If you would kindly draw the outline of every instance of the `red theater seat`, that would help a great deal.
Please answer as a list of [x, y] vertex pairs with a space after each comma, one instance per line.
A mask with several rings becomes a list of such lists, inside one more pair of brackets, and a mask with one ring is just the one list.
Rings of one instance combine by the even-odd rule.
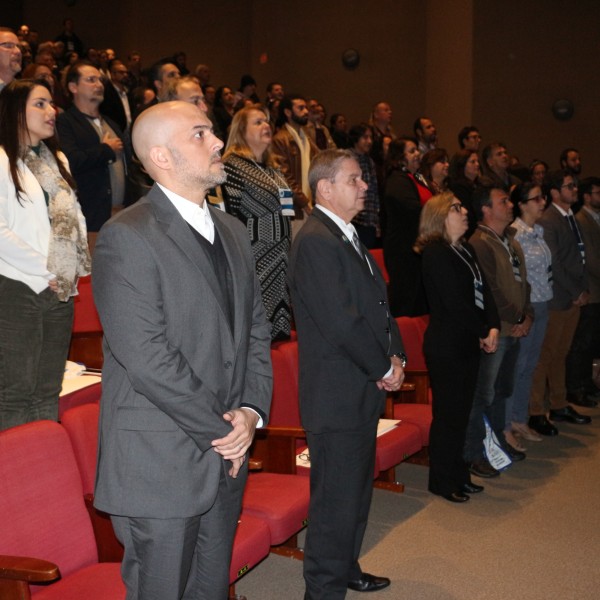
[[[0, 432], [0, 480], [2, 487], [0, 498], [0, 596], [3, 600], [15, 598], [27, 599], [31, 591], [37, 600], [120, 600], [125, 598], [125, 589], [122, 583], [119, 563], [99, 563], [92, 525], [84, 503], [82, 484], [72, 447], [65, 429], [59, 424], [49, 421], [38, 421]], [[43, 588], [34, 584], [56, 581]], [[32, 572], [26, 568], [32, 564], [36, 569]], [[24, 557], [32, 557], [39, 560], [32, 562]]]

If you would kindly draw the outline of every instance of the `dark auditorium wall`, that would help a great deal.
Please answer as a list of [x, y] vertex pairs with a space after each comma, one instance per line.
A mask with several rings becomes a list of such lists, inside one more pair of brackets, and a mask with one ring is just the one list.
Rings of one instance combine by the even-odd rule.
[[[23, 0], [23, 20], [40, 31], [42, 39], [57, 35], [63, 16], [73, 16], [77, 32], [88, 45], [113, 46], [122, 56], [135, 47], [142, 52], [146, 67], [156, 58], [183, 48], [187, 52], [189, 67], [203, 61], [211, 66], [214, 81], [238, 87], [240, 74], [250, 72], [257, 78], [261, 98], [268, 80], [280, 79], [288, 91], [297, 91], [320, 98], [330, 113], [343, 110], [352, 122], [367, 118], [373, 102], [386, 98], [392, 105], [396, 132], [409, 131], [417, 114], [426, 112], [438, 125], [441, 143], [451, 152], [456, 148], [456, 133], [462, 125], [471, 122], [480, 126], [485, 142], [500, 137], [526, 164], [534, 157], [545, 158], [554, 168], [560, 150], [567, 145], [577, 145], [582, 153], [585, 174], [600, 173], [600, 159], [595, 151], [592, 133], [598, 131], [599, 117], [595, 106], [600, 93], [597, 29], [600, 18], [600, 3], [595, 0], [503, 0], [429, 0], [422, 2], [403, 0], [306, 0], [301, 3], [270, 0], [210, 0], [158, 2], [135, 0], [104, 0], [101, 4], [77, 0], [73, 7], [35, 0]], [[557, 122], [550, 111], [553, 101], [563, 96], [574, 101], [576, 114], [569, 122]], [[341, 66], [341, 52], [350, 46], [361, 52], [361, 65], [352, 72]]]

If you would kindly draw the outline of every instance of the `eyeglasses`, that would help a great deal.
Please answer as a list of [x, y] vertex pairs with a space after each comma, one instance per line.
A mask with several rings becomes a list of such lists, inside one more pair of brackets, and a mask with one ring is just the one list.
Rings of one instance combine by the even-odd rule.
[[463, 209], [463, 204], [461, 203], [454, 203], [450, 205], [450, 209], [453, 210], [458, 213], [461, 213], [462, 207]]
[[544, 201], [545, 199], [546, 198], [542, 195], [538, 195], [530, 198], [527, 198], [526, 202], [532, 201], [539, 202], [537, 203]]
[[566, 188], [572, 191], [572, 190], [577, 189], [577, 184], [573, 183], [568, 183], [570, 184], [564, 184], [560, 187], [562, 188]]
[[19, 49], [20, 50], [19, 44], [14, 42], [2, 42], [1, 44], [0, 42], [0, 47], [5, 48], [9, 50]]
[[83, 77], [81, 78], [84, 82], [92, 84], [99, 82], [102, 80], [100, 76], [86, 76], [88, 77]]

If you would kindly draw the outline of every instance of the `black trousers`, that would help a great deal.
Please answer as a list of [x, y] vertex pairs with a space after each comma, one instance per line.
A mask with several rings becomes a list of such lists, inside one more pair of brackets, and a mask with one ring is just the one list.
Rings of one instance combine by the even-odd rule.
[[311, 464], [311, 495], [304, 561], [304, 576], [306, 584], [306, 600], [333, 600], [345, 598], [348, 580], [360, 579], [362, 573], [358, 559], [367, 524], [372, 495], [377, 421], [365, 424], [359, 431], [314, 434], [307, 432]]

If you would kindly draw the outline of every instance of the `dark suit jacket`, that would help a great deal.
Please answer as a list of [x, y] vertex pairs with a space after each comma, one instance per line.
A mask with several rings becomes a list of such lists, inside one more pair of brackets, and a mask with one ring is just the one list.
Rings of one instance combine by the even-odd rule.
[[[115, 161], [116, 156], [112, 149], [106, 144], [101, 143], [97, 132], [86, 116], [73, 105], [66, 111], [57, 116], [57, 129], [61, 149], [67, 156], [72, 174], [76, 181], [78, 198], [86, 221], [88, 231], [97, 232], [110, 217], [112, 208], [112, 197], [109, 168], [109, 164]], [[110, 118], [105, 118], [109, 125], [122, 140], [124, 144], [126, 142], [120, 129]]]
[[[117, 515], [156, 518], [179, 518], [202, 514], [213, 504], [221, 474], [230, 466], [211, 448], [211, 441], [227, 434], [232, 428], [221, 416], [228, 410], [249, 404], [268, 416], [271, 395], [270, 330], [265, 315], [247, 232], [238, 220], [218, 210], [210, 210], [227, 258], [233, 281], [234, 322], [233, 331], [223, 308], [225, 304], [209, 258], [190, 228], [156, 184], [145, 198], [121, 212], [102, 229], [96, 245], [93, 264], [93, 291], [104, 332], [103, 393], [101, 407], [96, 503], [99, 509]], [[236, 480], [226, 477], [230, 487], [244, 485], [244, 472]]]
[[358, 430], [379, 417], [384, 410], [385, 392], [377, 390], [376, 382], [390, 370], [390, 356], [404, 350], [396, 322], [390, 317], [386, 299], [386, 288], [381, 273], [373, 260], [369, 258], [373, 274], [337, 225], [319, 209], [315, 209], [293, 242], [288, 273], [298, 335], [300, 364], [299, 387], [302, 425], [312, 433]]
[[553, 291], [553, 297], [549, 302], [549, 309], [554, 310], [568, 310], [583, 291], [587, 290], [588, 286], [586, 273], [574, 234], [567, 220], [555, 206], [552, 202], [538, 222], [544, 228], [544, 238], [551, 251], [552, 257]]
[[[281, 161], [280, 168], [293, 193], [293, 201], [296, 219], [304, 219], [304, 214], [303, 210], [309, 203], [309, 199], [302, 190], [301, 177], [301, 156], [300, 149], [294, 139], [285, 126], [284, 126], [274, 135], [272, 143], [274, 153], [277, 154]], [[310, 160], [320, 151], [307, 133], [310, 147]]]
[[584, 240], [586, 257], [586, 263], [585, 267], [588, 279], [589, 289], [591, 295], [590, 302], [595, 303], [600, 303], [600, 226], [593, 218], [586, 209], [581, 209], [575, 217], [578, 224]]
[[[127, 120], [125, 110], [119, 94], [111, 82], [107, 81], [105, 84], [104, 100], [100, 106], [100, 110], [101, 114], [113, 120], [118, 126], [122, 132], [127, 132]], [[126, 101], [130, 107], [130, 114], [133, 114], [129, 102], [128, 96], [125, 96]]]

